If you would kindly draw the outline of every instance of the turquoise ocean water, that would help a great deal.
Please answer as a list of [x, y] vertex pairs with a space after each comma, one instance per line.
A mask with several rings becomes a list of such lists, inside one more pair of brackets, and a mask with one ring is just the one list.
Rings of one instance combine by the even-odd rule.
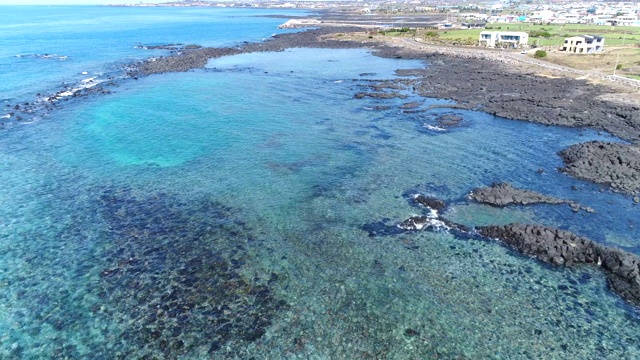
[[[449, 359], [635, 359], [640, 357], [639, 314], [607, 289], [605, 276], [589, 267], [553, 268], [517, 254], [494, 242], [464, 238], [445, 232], [420, 232], [370, 237], [368, 224], [399, 222], [421, 211], [409, 205], [407, 195], [421, 192], [450, 201], [447, 218], [469, 225], [533, 222], [567, 229], [606, 244], [640, 254], [637, 224], [640, 212], [630, 199], [556, 172], [562, 161], [555, 153], [571, 144], [594, 139], [617, 140], [607, 135], [584, 130], [540, 126], [447, 107], [405, 114], [399, 106], [410, 101], [447, 105], [448, 101], [420, 98], [406, 91], [407, 99], [354, 99], [372, 80], [396, 78], [394, 70], [424, 67], [420, 61], [380, 59], [363, 50], [292, 49], [281, 53], [248, 54], [211, 60], [206, 69], [123, 81], [111, 94], [68, 101], [42, 119], [5, 126], [0, 137], [0, 359], [127, 359], [138, 358], [225, 359]], [[118, 75], [122, 64], [164, 53], [133, 47], [181, 42], [223, 47], [270, 37], [284, 20], [254, 16], [284, 11], [215, 9], [66, 7], [0, 7], [4, 22], [0, 24], [0, 98], [4, 103], [31, 102], [37, 93], [56, 91], [64, 82], [75, 83], [90, 76]], [[470, 203], [464, 197], [473, 189], [496, 181], [504, 181], [590, 206], [596, 213], [574, 212], [567, 206], [542, 206], [499, 209]], [[424, 127], [442, 113], [463, 117], [463, 126], [442, 132]]]

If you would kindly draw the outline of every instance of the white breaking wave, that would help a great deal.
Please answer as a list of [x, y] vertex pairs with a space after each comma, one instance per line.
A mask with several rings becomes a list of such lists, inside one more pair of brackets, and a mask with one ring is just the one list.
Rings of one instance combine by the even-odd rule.
[[[45, 99], [48, 101], [53, 101], [58, 100], [65, 97], [73, 96], [76, 92], [94, 87], [101, 83], [103, 81], [96, 80], [98, 76], [81, 80], [77, 86], [69, 90], [59, 92]], [[85, 72], [82, 73], [86, 76]]]
[[429, 130], [438, 131], [446, 131], [446, 129], [444, 128], [439, 127], [430, 125], [428, 124], [423, 124], [423, 127], [429, 129]]

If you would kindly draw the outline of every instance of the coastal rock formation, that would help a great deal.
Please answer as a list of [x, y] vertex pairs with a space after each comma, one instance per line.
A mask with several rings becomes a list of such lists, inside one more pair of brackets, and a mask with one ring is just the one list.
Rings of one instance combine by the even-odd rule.
[[561, 171], [581, 179], [609, 185], [613, 190], [629, 194], [640, 194], [640, 149], [635, 146], [626, 144], [597, 141], [592, 141], [573, 145], [559, 153], [565, 164]]
[[544, 195], [530, 190], [514, 188], [510, 183], [503, 182], [501, 183], [495, 183], [488, 187], [474, 189], [469, 195], [469, 198], [475, 201], [496, 206], [502, 207], [514, 204], [523, 205], [542, 203], [555, 204], [561, 204], [566, 202], [566, 200], [559, 199]]
[[420, 194], [418, 194], [413, 197], [413, 202], [424, 207], [435, 210], [435, 211], [439, 211], [443, 210], [446, 206], [445, 202], [441, 200], [434, 197], [430, 197]]
[[149, 50], [164, 50], [175, 51], [199, 49], [203, 47], [201, 45], [189, 44], [167, 44], [163, 45], [139, 45], [134, 48]]
[[640, 256], [617, 249], [603, 246], [583, 237], [578, 236], [570, 232], [537, 225], [512, 224], [503, 226], [489, 226], [477, 228], [478, 233], [486, 237], [498, 239], [513, 248], [522, 253], [533, 256], [540, 260], [551, 264], [569, 266], [581, 263], [600, 265], [607, 272], [610, 288], [622, 297], [636, 306], [640, 306]]
[[[545, 124], [575, 127], [588, 127], [607, 131], [626, 140], [640, 141], [640, 106], [610, 101], [606, 95], [616, 91], [606, 86], [591, 86], [584, 80], [563, 77], [557, 78], [540, 76], [531, 71], [530, 66], [514, 63], [509, 67], [504, 66], [505, 59], [496, 54], [451, 50], [445, 54], [433, 49], [418, 49], [393, 46], [377, 41], [357, 41], [331, 37], [337, 33], [349, 33], [363, 29], [355, 27], [337, 27], [322, 26], [297, 33], [276, 35], [261, 43], [246, 43], [237, 47], [217, 48], [185, 49], [170, 56], [149, 59], [134, 66], [129, 76], [135, 76], [203, 68], [209, 59], [243, 53], [274, 51], [282, 51], [288, 48], [305, 47], [342, 49], [347, 48], [371, 48], [377, 56], [392, 58], [408, 58], [426, 60], [431, 63], [428, 68], [398, 71], [398, 76], [415, 76], [419, 78], [404, 80], [403, 85], [408, 86], [423, 96], [455, 100], [461, 108], [478, 109], [497, 116]], [[509, 91], [505, 91], [504, 82], [495, 79], [508, 79]]]
[[[491, 225], [471, 229], [446, 219], [440, 213], [447, 208], [445, 202], [434, 197], [417, 194], [410, 197], [409, 203], [427, 211], [421, 215], [414, 215], [399, 223], [392, 225], [385, 220], [364, 225], [363, 229], [369, 232], [369, 237], [397, 235], [405, 231], [420, 231], [424, 230], [453, 232], [461, 236], [474, 239], [479, 237], [495, 239], [523, 254], [532, 256], [543, 262], [558, 266], [572, 266], [578, 264], [591, 264], [599, 266], [606, 272], [610, 289], [632, 304], [640, 307], [640, 256], [621, 250], [601, 245], [589, 239], [567, 231], [535, 224], [526, 224], [514, 223], [507, 225]], [[474, 192], [479, 199], [489, 199], [494, 202], [503, 204], [545, 200], [552, 201], [564, 201], [528, 191], [516, 189], [504, 182], [489, 188], [484, 188]], [[515, 199], [499, 200], [504, 193], [517, 194]]]
[[397, 226], [403, 230], [421, 230], [425, 229], [440, 230], [449, 230], [448, 226], [436, 216], [413, 216], [404, 221]]
[[[498, 58], [492, 59], [474, 57], [462, 52], [456, 53], [439, 54], [426, 50], [417, 58], [428, 59], [431, 64], [421, 73], [419, 79], [415, 79], [412, 85], [422, 96], [449, 99], [454, 100], [470, 109], [478, 109], [491, 114], [505, 118], [522, 120], [544, 124], [574, 127], [588, 127], [609, 132], [624, 139], [635, 141], [640, 140], [640, 106], [616, 103], [605, 99], [604, 95], [616, 91], [608, 87], [588, 85], [586, 81], [567, 77], [554, 78], [540, 76], [519, 64], [504, 65], [503, 59]], [[496, 81], [497, 77], [510, 79], [507, 92], [502, 81]], [[415, 49], [413, 53], [404, 53], [403, 57], [418, 56]], [[392, 52], [392, 48], [379, 53], [384, 54]], [[403, 51], [396, 48], [397, 53]]]
[[581, 209], [589, 212], [595, 212], [591, 208], [582, 206], [575, 202], [568, 200], [560, 199], [548, 196], [529, 190], [516, 188], [506, 182], [496, 183], [489, 187], [474, 189], [469, 195], [469, 199], [482, 203], [494, 206], [503, 207], [511, 205], [548, 204], [568, 204], [575, 212]]
[[576, 236], [576, 235], [566, 231], [544, 227], [539, 225], [511, 224], [503, 226], [491, 226], [481, 227], [477, 229], [478, 233], [485, 237], [498, 239], [513, 248], [524, 254], [531, 255], [542, 261], [553, 264], [570, 266], [579, 263], [596, 263], [600, 254], [597, 250], [598, 245], [588, 239]]

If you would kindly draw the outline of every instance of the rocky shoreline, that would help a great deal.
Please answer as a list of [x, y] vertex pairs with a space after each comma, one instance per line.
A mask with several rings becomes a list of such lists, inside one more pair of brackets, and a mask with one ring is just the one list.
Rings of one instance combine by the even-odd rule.
[[291, 48], [329, 48], [333, 49], [356, 48], [364, 47], [362, 43], [353, 41], [340, 41], [332, 39], [329, 35], [358, 31], [360, 28], [348, 27], [322, 27], [295, 33], [275, 35], [262, 42], [254, 43], [246, 42], [241, 45], [234, 47], [185, 49], [168, 56], [149, 59], [136, 64], [129, 73], [130, 76], [142, 76], [160, 73], [188, 71], [194, 69], [204, 68], [210, 59], [246, 53], [265, 52], [279, 52]]

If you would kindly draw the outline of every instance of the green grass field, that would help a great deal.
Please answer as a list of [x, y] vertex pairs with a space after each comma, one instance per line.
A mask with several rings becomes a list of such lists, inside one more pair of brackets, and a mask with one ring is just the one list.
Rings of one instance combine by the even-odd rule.
[[[548, 37], [530, 37], [529, 44], [537, 44], [540, 46], [559, 46], [563, 44], [566, 37], [588, 34], [593, 35], [597, 35], [605, 37], [605, 45], [640, 44], [640, 27], [605, 26], [577, 24], [555, 25], [539, 25], [516, 23], [518, 24], [496, 24], [488, 24], [486, 31], [493, 31], [502, 30], [532, 32], [547, 32], [552, 36]], [[438, 38], [445, 40], [466, 39], [471, 38], [477, 41], [481, 31], [485, 31], [485, 29], [468, 29], [464, 30], [452, 29], [438, 30]]]

